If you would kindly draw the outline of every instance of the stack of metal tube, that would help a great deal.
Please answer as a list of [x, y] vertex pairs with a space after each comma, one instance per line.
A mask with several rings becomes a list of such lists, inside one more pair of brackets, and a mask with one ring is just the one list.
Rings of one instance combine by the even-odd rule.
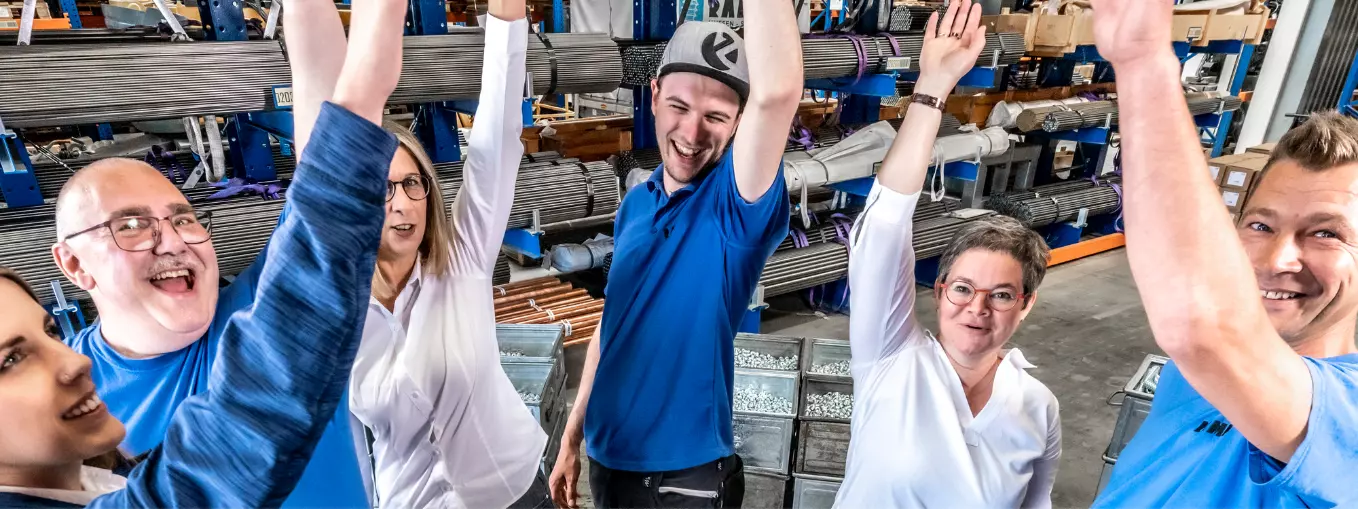
[[[290, 84], [291, 74], [281, 45], [275, 40], [229, 42], [88, 44], [59, 44], [0, 47], [0, 61], [6, 62], [6, 71], [0, 74], [0, 117], [10, 128], [84, 124], [258, 111], [271, 108], [273, 86]], [[405, 38], [403, 77], [389, 100], [393, 104], [476, 98], [479, 92], [484, 37], [478, 32]], [[530, 39], [526, 62], [536, 95], [553, 90], [564, 94], [614, 91], [623, 75], [616, 44], [605, 34], [562, 34], [544, 34], [553, 47], [549, 50], [535, 38]]]
[[1083, 208], [1089, 216], [1113, 213], [1121, 208], [1121, 194], [1113, 185], [1120, 185], [1120, 177], [1112, 177], [1096, 183], [1087, 180], [1042, 186], [1026, 191], [997, 195], [990, 198], [988, 206], [998, 212], [1016, 219], [1031, 227], [1038, 227], [1077, 219]]
[[491, 289], [494, 300], [496, 322], [502, 324], [557, 324], [562, 326], [564, 334], [563, 340], [566, 347], [588, 341], [601, 320], [604, 300], [592, 298], [585, 289], [577, 289], [553, 276], [499, 285]]
[[[895, 37], [823, 37], [802, 39], [804, 74], [805, 79], [840, 78], [887, 72], [889, 70], [918, 70], [918, 62], [924, 39], [920, 34]], [[622, 82], [630, 86], [647, 85], [656, 74], [666, 43], [651, 44], [639, 43], [624, 46], [622, 50], [624, 70]], [[1000, 33], [986, 35], [986, 45], [975, 65], [985, 67], [1014, 64], [1020, 61], [1026, 48], [1022, 33]], [[910, 63], [902, 69], [888, 69], [888, 57], [909, 57]]]
[[[1017, 117], [1016, 128], [1024, 132], [1038, 131], [1054, 132], [1085, 128], [1109, 126], [1118, 124], [1118, 109], [1115, 101], [1096, 101], [1080, 104], [1052, 106], [1028, 109], [1021, 112]], [[1220, 97], [1201, 96], [1187, 98], [1190, 114], [1197, 115], [1238, 110], [1241, 106], [1241, 100], [1234, 96]]]
[[511, 278], [511, 271], [508, 258], [505, 254], [501, 253], [497, 257], [492, 277], [492, 284], [501, 285], [509, 283]]
[[891, 9], [886, 26], [878, 26], [881, 30], [894, 33], [917, 33], [925, 30], [930, 15], [937, 11], [941, 15], [945, 8], [940, 4], [939, 6], [921, 5], [912, 5], [896, 6]]

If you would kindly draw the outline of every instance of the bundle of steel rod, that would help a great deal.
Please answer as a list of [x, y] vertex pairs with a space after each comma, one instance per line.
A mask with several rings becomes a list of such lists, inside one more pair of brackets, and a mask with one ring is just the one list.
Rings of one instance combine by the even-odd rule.
[[[83, 45], [63, 44], [0, 47], [0, 58], [8, 67], [0, 76], [0, 118], [11, 128], [154, 119], [263, 110], [271, 106], [273, 86], [290, 84], [290, 70], [278, 41], [159, 43]], [[477, 98], [484, 40], [480, 32], [406, 38], [402, 79], [389, 101], [394, 104]], [[602, 92], [615, 90], [623, 74], [615, 43], [605, 34], [560, 34], [545, 35], [551, 50], [535, 37], [528, 43], [527, 64], [536, 94]]]
[[577, 289], [553, 276], [494, 286], [491, 290], [493, 296], [497, 324], [558, 324], [563, 327], [565, 347], [588, 342], [601, 320], [604, 300], [591, 297], [585, 289]]
[[[923, 39], [919, 34], [898, 37], [828, 36], [806, 38], [802, 41], [804, 77], [810, 79], [855, 77], [861, 75], [888, 72], [888, 58], [894, 56], [909, 57], [910, 63], [906, 70], [916, 70]], [[666, 43], [658, 43], [653, 45], [635, 44], [623, 46], [623, 83], [630, 86], [648, 85], [657, 72]], [[1025, 53], [1024, 34], [1016, 33], [987, 34], [987, 43], [976, 65], [985, 67], [1018, 63]], [[893, 50], [893, 39], [900, 52]]]
[[935, 12], [940, 12], [940, 16], [945, 7], [941, 6], [915, 5], [906, 5], [892, 7], [886, 27], [878, 26], [884, 31], [895, 33], [917, 33], [925, 30], [930, 15]]
[[1077, 219], [1082, 209], [1090, 216], [1112, 213], [1121, 208], [1121, 193], [1113, 185], [1120, 185], [1120, 178], [1115, 177], [1101, 181], [1099, 185], [1091, 184], [1081, 187], [1070, 186], [1061, 188], [1036, 188], [1032, 191], [992, 197], [990, 203], [991, 208], [1002, 214], [1012, 217], [1031, 227], [1038, 227]]
[[920, 260], [941, 255], [956, 233], [968, 223], [995, 214], [993, 211], [970, 209], [968, 214], [961, 214], [962, 211], [948, 213], [934, 218], [917, 220], [913, 224], [913, 244], [916, 259]]
[[[33, 170], [39, 186], [39, 190], [43, 198], [57, 198], [61, 188], [73, 173], [101, 159], [85, 159], [64, 161], [59, 164], [41, 155], [30, 157], [33, 164]], [[182, 151], [173, 153], [170, 155], [184, 168], [185, 172], [192, 170], [197, 163], [190, 152]]]
[[808, 247], [775, 252], [767, 261], [760, 279], [766, 297], [786, 294], [834, 282], [847, 276], [849, 256], [846, 245], [835, 242], [812, 244]]
[[[1096, 101], [1081, 104], [1052, 106], [1028, 109], [1021, 112], [1017, 117], [1016, 128], [1024, 132], [1041, 131], [1054, 132], [1118, 124], [1118, 111], [1116, 101]], [[1240, 99], [1234, 96], [1220, 97], [1201, 96], [1187, 98], [1190, 114], [1199, 115], [1238, 110], [1241, 105]]]
[[[618, 179], [611, 164], [602, 161], [583, 163], [574, 158], [521, 163], [508, 224], [508, 228], [524, 228], [534, 226], [534, 212], [537, 211], [537, 225], [550, 227], [554, 223], [612, 214], [617, 210], [621, 198]], [[436, 165], [445, 201], [450, 207], [462, 182], [462, 163], [441, 163]]]
[[[30, 43], [34, 45], [55, 44], [101, 44], [135, 42], [170, 42], [172, 33], [167, 30], [163, 31], [154, 27], [133, 27], [131, 28], [92, 28], [61, 30], [34, 30], [31, 34]], [[0, 45], [12, 46], [17, 43], [18, 31], [0, 31]], [[205, 39], [205, 35], [201, 27], [185, 26], [184, 30], [190, 39], [199, 40]]]
[[510, 282], [511, 274], [508, 256], [501, 252], [497, 257], [495, 266], [492, 277], [492, 284], [501, 285], [506, 284]]
[[1094, 181], [1082, 178], [1077, 178], [1071, 180], [1034, 187], [1027, 190], [1012, 191], [987, 197], [986, 208], [993, 210], [1002, 210], [996, 207], [1007, 207], [1006, 203], [1011, 203], [1049, 195], [1087, 189], [1097, 185]]

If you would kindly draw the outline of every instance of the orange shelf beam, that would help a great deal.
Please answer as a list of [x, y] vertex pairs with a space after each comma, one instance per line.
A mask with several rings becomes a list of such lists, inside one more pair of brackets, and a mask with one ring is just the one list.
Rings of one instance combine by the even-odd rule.
[[[33, 30], [67, 30], [71, 29], [70, 22], [67, 18], [35, 18], [33, 21]], [[17, 25], [15, 28], [0, 28], [0, 31], [18, 31]]]
[[1125, 235], [1121, 233], [1114, 233], [1052, 250], [1050, 255], [1049, 267], [1076, 260], [1085, 257], [1119, 248], [1125, 246]]

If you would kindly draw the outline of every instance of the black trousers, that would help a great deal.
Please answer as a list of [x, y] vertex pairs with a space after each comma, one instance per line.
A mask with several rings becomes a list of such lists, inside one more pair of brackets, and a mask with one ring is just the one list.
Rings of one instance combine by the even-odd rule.
[[589, 480], [595, 506], [600, 509], [645, 508], [741, 508], [744, 494], [743, 462], [736, 454], [712, 462], [683, 470], [664, 472], [630, 472], [610, 469], [591, 458]]
[[516, 502], [510, 505], [508, 509], [535, 509], [552, 508], [554, 505], [551, 499], [549, 484], [545, 475], [540, 469], [533, 482], [526, 493]]

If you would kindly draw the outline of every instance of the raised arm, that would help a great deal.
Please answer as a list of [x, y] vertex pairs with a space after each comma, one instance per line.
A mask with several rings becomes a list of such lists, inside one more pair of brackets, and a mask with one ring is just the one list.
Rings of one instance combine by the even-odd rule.
[[283, 37], [287, 50], [292, 75], [294, 152], [299, 160], [314, 128], [323, 102], [332, 100], [345, 58], [347, 47], [345, 32], [336, 8], [331, 0], [287, 0], [283, 13]]
[[1129, 1], [1107, 0], [1094, 2], [1095, 30], [1099, 53], [1112, 63], [1117, 75], [1123, 152], [1127, 249], [1129, 262], [1158, 345], [1169, 354], [1192, 387], [1221, 412], [1250, 443], [1278, 460], [1287, 462], [1305, 437], [1312, 396], [1310, 374], [1302, 359], [1277, 335], [1263, 307], [1253, 269], [1208, 174], [1195, 127], [1183, 98], [1178, 61], [1171, 49], [1172, 2], [1168, 0]]
[[387, 169], [396, 149], [395, 137], [378, 127], [383, 107], [399, 76], [405, 4], [402, 0], [360, 0], [354, 5], [356, 23], [352, 30], [358, 51], [349, 54], [335, 104], [323, 105], [309, 156], [298, 165], [296, 181], [289, 194], [293, 207], [270, 246], [257, 297], [251, 308], [233, 315], [224, 330], [207, 392], [188, 398], [178, 409], [163, 441], [129, 476], [127, 488], [97, 499], [89, 507], [276, 507], [293, 490], [342, 396], [361, 335], [384, 214]]
[[523, 128], [522, 111], [526, 74], [527, 23], [524, 0], [492, 0], [486, 20], [485, 41], [480, 94], [473, 128], [468, 140], [469, 152], [463, 171], [463, 184], [453, 204], [452, 222], [454, 234], [452, 254], [454, 275], [474, 275], [490, 279], [513, 202], [515, 182], [524, 150], [520, 137]]
[[[914, 253], [912, 242], [913, 213], [918, 202], [943, 111], [923, 104], [913, 104], [907, 111], [900, 130], [880, 169], [864, 210], [852, 231], [849, 270], [852, 314], [850, 336], [854, 371], [893, 353], [909, 339], [922, 337], [922, 330], [913, 308], [915, 300]], [[932, 14], [927, 26], [921, 58], [921, 74], [915, 92], [941, 100], [948, 96], [962, 75], [969, 71], [984, 46], [984, 27], [979, 24], [981, 7], [968, 2], [953, 2], [941, 19], [938, 13]]]
[[744, 35], [750, 79], [749, 95], [733, 143], [733, 162], [739, 195], [750, 204], [756, 202], [768, 191], [778, 175], [786, 145], [786, 128], [791, 125], [801, 98], [804, 84], [801, 42], [793, 3], [786, 0], [746, 0], [745, 11], [760, 14], [746, 17]]

